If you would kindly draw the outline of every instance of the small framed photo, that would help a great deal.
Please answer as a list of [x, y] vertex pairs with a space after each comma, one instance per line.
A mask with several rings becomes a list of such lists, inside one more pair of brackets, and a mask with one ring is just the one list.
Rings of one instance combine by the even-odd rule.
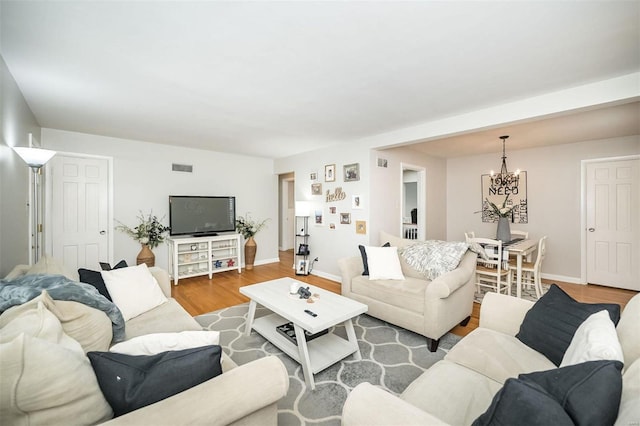
[[335, 164], [330, 164], [332, 165], [325, 165], [325, 182], [331, 182], [335, 181]]
[[335, 223], [331, 222], [333, 223], [329, 223], [329, 229], [331, 230], [335, 230], [336, 228]]
[[313, 181], [317, 181], [317, 171], [316, 173], [315, 171], [310, 173], [310, 180]]
[[349, 213], [340, 213], [340, 224], [350, 224], [351, 222], [351, 214]]
[[359, 167], [359, 163], [352, 163], [354, 164], [349, 164], [344, 166], [344, 182], [357, 181], [361, 180], [360, 179]]
[[337, 210], [335, 206], [330, 206], [329, 209], [329, 213], [332, 214], [336, 214]]
[[320, 183], [315, 183], [311, 185], [311, 189], [312, 195], [322, 195], [322, 184]]
[[352, 198], [352, 209], [362, 209], [362, 196], [360, 195], [353, 195]]
[[297, 261], [296, 272], [297, 275], [307, 275], [307, 261], [303, 259]]
[[315, 210], [314, 214], [315, 222], [316, 225], [322, 225], [323, 221], [323, 211], [321, 210]]
[[359, 234], [366, 234], [366, 221], [358, 220], [356, 222], [356, 233]]

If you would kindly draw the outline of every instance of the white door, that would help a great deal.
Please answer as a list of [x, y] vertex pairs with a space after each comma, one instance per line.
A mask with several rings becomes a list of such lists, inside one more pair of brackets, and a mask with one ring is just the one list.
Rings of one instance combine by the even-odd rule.
[[50, 209], [51, 251], [54, 258], [62, 261], [67, 268], [74, 271], [80, 268], [99, 269], [99, 262], [110, 262], [109, 254], [110, 234], [109, 181], [109, 160], [102, 158], [92, 158], [60, 155], [56, 155], [48, 165], [51, 180]]
[[609, 161], [588, 163], [586, 167], [587, 209], [586, 227], [587, 257], [587, 283], [603, 285], [635, 290], [640, 290], [640, 181], [640, 158], [631, 160]]

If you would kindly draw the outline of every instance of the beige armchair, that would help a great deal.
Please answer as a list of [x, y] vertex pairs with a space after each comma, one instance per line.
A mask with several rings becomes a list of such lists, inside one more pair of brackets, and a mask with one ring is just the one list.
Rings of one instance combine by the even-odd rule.
[[[420, 334], [426, 337], [430, 351], [435, 352], [441, 337], [458, 324], [467, 325], [473, 308], [476, 259], [475, 253], [468, 251], [456, 269], [440, 276], [433, 281], [429, 280], [401, 259], [401, 265], [405, 280], [370, 280], [368, 276], [363, 276], [363, 263], [361, 257], [342, 258], [338, 261], [342, 277], [342, 295], [367, 304], [368, 308], [367, 314]], [[381, 241], [388, 242], [393, 246], [402, 247], [419, 242], [396, 237], [381, 231]]]

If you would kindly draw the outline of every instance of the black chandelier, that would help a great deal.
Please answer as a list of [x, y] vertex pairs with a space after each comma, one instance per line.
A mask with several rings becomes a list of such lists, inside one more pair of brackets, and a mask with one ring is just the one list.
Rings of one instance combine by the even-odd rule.
[[506, 164], [505, 143], [506, 139], [510, 137], [507, 135], [503, 136], [500, 136], [503, 145], [502, 162], [500, 173], [496, 174], [492, 169], [490, 173], [491, 183], [492, 188], [501, 187], [508, 187], [510, 188], [517, 187], [519, 182], [519, 176], [520, 170], [518, 169], [514, 172], [509, 172]]

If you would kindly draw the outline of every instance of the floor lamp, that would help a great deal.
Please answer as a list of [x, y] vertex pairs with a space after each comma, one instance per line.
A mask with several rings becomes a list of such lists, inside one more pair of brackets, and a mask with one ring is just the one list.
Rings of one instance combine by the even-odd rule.
[[37, 148], [25, 147], [13, 147], [14, 151], [24, 160], [31, 169], [33, 173], [31, 197], [31, 229], [33, 264], [37, 263], [39, 259], [41, 248], [39, 235], [42, 231], [42, 227], [40, 223], [41, 213], [41, 202], [42, 198], [40, 181], [41, 171], [42, 167], [55, 155], [55, 151]]

